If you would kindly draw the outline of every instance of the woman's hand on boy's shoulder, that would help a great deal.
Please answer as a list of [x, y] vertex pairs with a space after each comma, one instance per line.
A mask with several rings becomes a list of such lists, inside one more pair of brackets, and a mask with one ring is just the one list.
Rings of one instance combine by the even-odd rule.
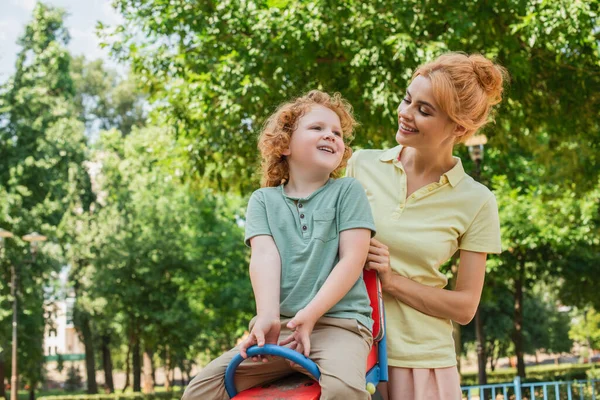
[[[267, 344], [277, 344], [280, 332], [280, 318], [264, 317], [259, 315], [256, 319], [253, 327], [248, 337], [240, 343], [239, 348], [240, 353], [245, 360], [247, 357], [247, 349], [254, 345], [261, 347]], [[259, 356], [251, 358], [254, 362], [261, 360], [266, 363], [268, 360], [267, 356]]]

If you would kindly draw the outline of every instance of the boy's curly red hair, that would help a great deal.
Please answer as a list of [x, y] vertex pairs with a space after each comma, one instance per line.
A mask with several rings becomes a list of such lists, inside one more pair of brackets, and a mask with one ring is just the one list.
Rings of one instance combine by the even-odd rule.
[[258, 140], [258, 145], [261, 155], [262, 178], [261, 183], [262, 187], [271, 187], [278, 186], [289, 179], [289, 166], [286, 158], [282, 153], [288, 148], [292, 134], [296, 130], [298, 121], [312, 106], [319, 105], [329, 108], [337, 114], [340, 120], [345, 149], [340, 165], [329, 176], [338, 177], [346, 166], [348, 160], [352, 154], [349, 144], [352, 139], [352, 132], [357, 123], [353, 116], [351, 105], [337, 92], [332, 95], [318, 90], [313, 90], [305, 95], [283, 104], [266, 121]]

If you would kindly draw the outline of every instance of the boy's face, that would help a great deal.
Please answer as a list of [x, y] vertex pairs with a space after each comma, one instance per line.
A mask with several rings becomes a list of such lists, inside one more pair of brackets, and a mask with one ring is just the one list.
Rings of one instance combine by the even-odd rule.
[[329, 108], [319, 105], [315, 105], [298, 120], [297, 127], [291, 138], [289, 147], [283, 154], [287, 156], [291, 170], [297, 167], [303, 171], [312, 171], [329, 175], [340, 165], [344, 154], [344, 145], [340, 120], [337, 114]]

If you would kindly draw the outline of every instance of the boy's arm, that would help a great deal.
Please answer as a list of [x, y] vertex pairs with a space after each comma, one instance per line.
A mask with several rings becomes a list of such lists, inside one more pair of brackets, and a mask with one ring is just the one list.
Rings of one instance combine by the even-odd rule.
[[279, 344], [284, 345], [292, 342], [292, 347], [307, 356], [310, 354], [310, 344], [309, 337], [317, 320], [342, 299], [349, 291], [360, 277], [368, 254], [371, 234], [371, 229], [350, 229], [340, 232], [339, 260], [317, 294], [304, 309], [300, 310], [296, 315], [287, 325], [292, 330], [296, 329], [294, 333]]
[[278, 250], [272, 237], [268, 235], [259, 235], [250, 239], [251, 249], [250, 276], [257, 308], [257, 315], [253, 329], [248, 338], [239, 345], [241, 355], [246, 358], [246, 349], [255, 344], [262, 347], [265, 343], [276, 344], [280, 333], [280, 286], [281, 262]]
[[351, 229], [340, 232], [340, 242], [339, 249], [340, 259], [317, 294], [303, 310], [312, 315], [315, 321], [323, 315], [342, 299], [350, 290], [360, 277], [368, 254], [371, 235], [371, 230], [367, 229]]

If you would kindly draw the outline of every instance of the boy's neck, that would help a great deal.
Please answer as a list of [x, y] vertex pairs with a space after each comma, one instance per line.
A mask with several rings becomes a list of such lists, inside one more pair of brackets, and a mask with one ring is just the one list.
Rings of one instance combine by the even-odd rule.
[[290, 178], [288, 182], [284, 185], [284, 191], [287, 196], [299, 198], [303, 198], [307, 197], [326, 184], [329, 180], [329, 176], [314, 176], [310, 177], [304, 176], [299, 177], [294, 174], [290, 173]]

